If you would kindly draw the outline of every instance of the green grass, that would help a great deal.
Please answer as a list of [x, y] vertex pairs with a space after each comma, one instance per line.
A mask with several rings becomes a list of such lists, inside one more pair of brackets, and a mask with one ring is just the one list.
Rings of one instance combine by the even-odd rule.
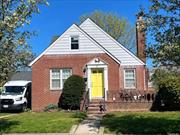
[[180, 112], [135, 112], [137, 113], [131, 112], [118, 112], [114, 113], [111, 113], [104, 116], [102, 122], [101, 120], [101, 125], [105, 127], [105, 133], [123, 133], [127, 134], [129, 133], [144, 134], [163, 133], [161, 134], [174, 133], [180, 133]]
[[39, 113], [28, 112], [20, 114], [8, 118], [0, 119], [0, 133], [57, 133], [55, 132], [64, 133], [69, 132], [69, 131], [73, 124], [76, 124], [80, 122], [85, 116], [84, 114], [65, 112], [43, 112]]

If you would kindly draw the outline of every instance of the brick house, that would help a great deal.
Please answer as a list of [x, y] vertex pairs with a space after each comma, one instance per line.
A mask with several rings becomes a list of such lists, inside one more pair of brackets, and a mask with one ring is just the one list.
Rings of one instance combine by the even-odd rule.
[[117, 92], [121, 90], [135, 91], [133, 90], [146, 91], [147, 89], [147, 80], [145, 59], [146, 59], [144, 52], [145, 46], [145, 38], [144, 33], [137, 29], [137, 46], [138, 54], [139, 58], [119, 43], [88, 18], [88, 19], [78, 26], [74, 24], [70, 27], [54, 42], [42, 53], [34, 60], [29, 64], [32, 68], [32, 110], [39, 111], [49, 104], [57, 104], [63, 88], [63, 85], [66, 79], [73, 74], [79, 75], [87, 79], [87, 83], [88, 97], [91, 102], [94, 99], [103, 99], [107, 102], [115, 99], [110, 97], [110, 93]]

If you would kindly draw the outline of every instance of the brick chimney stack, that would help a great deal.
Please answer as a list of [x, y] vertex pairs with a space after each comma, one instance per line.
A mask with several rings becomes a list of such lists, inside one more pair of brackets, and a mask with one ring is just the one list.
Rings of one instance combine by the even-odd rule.
[[145, 64], [146, 62], [146, 54], [145, 50], [146, 52], [146, 48], [145, 41], [146, 43], [145, 30], [145, 23], [143, 19], [144, 12], [143, 14], [143, 12], [139, 12], [141, 13], [138, 13], [137, 17], [136, 28], [136, 38], [137, 42], [136, 40], [137, 46], [137, 54], [138, 58], [140, 58]]

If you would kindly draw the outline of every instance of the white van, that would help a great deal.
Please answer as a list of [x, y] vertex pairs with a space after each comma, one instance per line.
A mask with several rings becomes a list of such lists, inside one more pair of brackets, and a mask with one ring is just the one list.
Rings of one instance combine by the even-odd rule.
[[25, 110], [28, 106], [30, 109], [31, 105], [31, 81], [24, 81], [18, 80], [20, 81], [9, 81], [4, 85], [4, 89], [1, 94], [0, 97], [0, 110], [18, 110], [25, 111]]

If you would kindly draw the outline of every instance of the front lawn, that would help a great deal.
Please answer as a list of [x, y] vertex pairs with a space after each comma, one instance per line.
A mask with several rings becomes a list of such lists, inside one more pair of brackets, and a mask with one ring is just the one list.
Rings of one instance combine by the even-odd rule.
[[76, 124], [80, 122], [85, 116], [86, 115], [78, 113], [62, 112], [45, 112], [37, 113], [31, 112], [27, 112], [18, 115], [2, 119], [0, 119], [0, 133], [55, 133], [57, 132], [62, 133], [68, 133], [73, 124]]
[[111, 113], [104, 116], [102, 121], [101, 124], [101, 125], [105, 127], [105, 133], [126, 133], [124, 134], [132, 133], [147, 134], [160, 133], [164, 134], [171, 133], [180, 133], [180, 112], [135, 112], [118, 112], [114, 113]]

